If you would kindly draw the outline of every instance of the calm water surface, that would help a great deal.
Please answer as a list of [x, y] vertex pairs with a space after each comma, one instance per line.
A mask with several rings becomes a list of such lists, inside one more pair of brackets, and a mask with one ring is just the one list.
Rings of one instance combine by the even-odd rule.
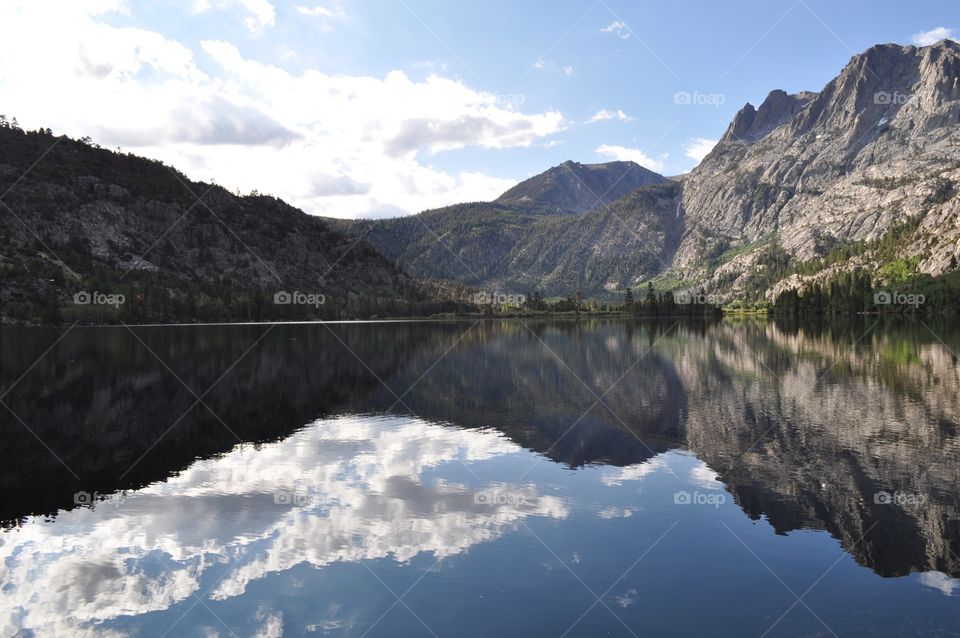
[[187, 327], [0, 329], [0, 629], [10, 636], [880, 636], [960, 636], [960, 371], [956, 356], [960, 333], [953, 325], [867, 320], [846, 324], [785, 326], [770, 322], [532, 321]]

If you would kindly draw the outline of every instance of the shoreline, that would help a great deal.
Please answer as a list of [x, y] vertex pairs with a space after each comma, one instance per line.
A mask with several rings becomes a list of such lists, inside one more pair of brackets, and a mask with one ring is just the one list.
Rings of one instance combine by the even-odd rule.
[[723, 315], [634, 315], [626, 313], [546, 313], [529, 315], [517, 314], [491, 316], [485, 315], [468, 315], [433, 317], [388, 317], [363, 319], [248, 321], [181, 322], [161, 323], [157, 322], [143, 323], [23, 323], [0, 323], [0, 328], [52, 328], [57, 327], [80, 328], [164, 327], [196, 327], [278, 325], [355, 324], [394, 323], [432, 323], [507, 320], [540, 320], [547, 319], [554, 320], [563, 319], [575, 321], [585, 319], [686, 320], [721, 320]]

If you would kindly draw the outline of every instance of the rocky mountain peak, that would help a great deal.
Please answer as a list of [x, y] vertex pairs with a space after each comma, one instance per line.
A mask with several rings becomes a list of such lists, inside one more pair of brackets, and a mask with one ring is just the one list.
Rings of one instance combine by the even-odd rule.
[[667, 178], [630, 161], [617, 161], [593, 164], [585, 164], [568, 160], [518, 184], [504, 193], [495, 201], [500, 204], [554, 210], [558, 212], [582, 213], [611, 202], [643, 186], [667, 182]]
[[945, 39], [922, 50], [922, 57], [920, 65], [920, 74], [924, 85], [930, 92], [929, 97], [935, 104], [942, 105], [947, 102], [957, 102], [960, 98], [960, 43]]
[[758, 109], [754, 108], [752, 104], [748, 103], [737, 113], [724, 135], [722, 141], [730, 142], [743, 141], [752, 142], [764, 137], [777, 128], [793, 119], [796, 114], [816, 97], [816, 93], [806, 91], [795, 94], [789, 94], [780, 89], [775, 89], [769, 93]]
[[[772, 91], [758, 109], [748, 104], [736, 116], [719, 144], [683, 181], [683, 209], [688, 231], [673, 263], [685, 277], [696, 280], [708, 274], [721, 286], [740, 279], [746, 287], [753, 264], [746, 256], [726, 262], [724, 256], [747, 244], [777, 241], [777, 248], [802, 261], [821, 255], [830, 247], [878, 239], [894, 224], [906, 218], [940, 219], [944, 237], [933, 237], [908, 254], [922, 257], [921, 272], [941, 274], [957, 248], [945, 231], [954, 228], [957, 202], [952, 196], [960, 179], [956, 151], [960, 130], [960, 44], [944, 40], [926, 47], [880, 44], [854, 56], [819, 92], [791, 95], [779, 90]], [[715, 272], [703, 269], [703, 263], [724, 263]]]
[[893, 44], [876, 45], [853, 57], [836, 78], [827, 84], [807, 110], [791, 124], [791, 137], [811, 132], [835, 135], [844, 139], [847, 152], [854, 153], [873, 141], [898, 118], [902, 128], [929, 131], [957, 121], [955, 109], [960, 105], [960, 88], [956, 85], [960, 74], [960, 45], [947, 39], [926, 47], [904, 46]]

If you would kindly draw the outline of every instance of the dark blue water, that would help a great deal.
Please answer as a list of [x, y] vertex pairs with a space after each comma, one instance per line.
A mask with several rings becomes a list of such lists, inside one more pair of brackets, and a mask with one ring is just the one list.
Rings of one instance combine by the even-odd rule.
[[3, 329], [0, 377], [4, 532], [0, 532], [0, 625], [8, 635], [279, 636], [953, 636], [960, 616], [960, 440], [960, 370], [951, 349], [959, 335], [948, 326], [867, 321], [840, 326], [779, 326], [772, 323], [514, 322], [79, 329]]

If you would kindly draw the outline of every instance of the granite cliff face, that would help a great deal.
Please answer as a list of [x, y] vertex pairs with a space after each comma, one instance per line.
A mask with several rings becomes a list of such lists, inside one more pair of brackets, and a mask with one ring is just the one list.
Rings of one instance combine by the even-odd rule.
[[720, 142], [728, 143], [741, 141], [746, 142], [753, 142], [764, 137], [780, 126], [788, 122], [804, 107], [816, 97], [815, 93], [806, 92], [791, 95], [777, 88], [770, 93], [757, 110], [748, 102], [737, 114], [722, 138]]
[[[926, 47], [879, 45], [853, 57], [846, 67], [818, 93], [788, 94], [773, 90], [757, 110], [748, 104], [739, 112], [714, 150], [683, 181], [684, 236], [672, 265], [681, 278], [710, 282], [714, 288], [733, 290], [746, 287], [759, 251], [735, 250], [771, 238], [797, 261], [813, 258], [840, 244], [880, 238], [893, 223], [912, 217], [923, 217], [916, 236], [902, 246], [902, 256], [920, 256], [919, 271], [934, 274], [943, 273], [958, 250], [960, 207], [955, 196], [960, 169], [960, 44], [948, 40]], [[741, 254], [728, 261], [721, 258], [736, 251]]]

